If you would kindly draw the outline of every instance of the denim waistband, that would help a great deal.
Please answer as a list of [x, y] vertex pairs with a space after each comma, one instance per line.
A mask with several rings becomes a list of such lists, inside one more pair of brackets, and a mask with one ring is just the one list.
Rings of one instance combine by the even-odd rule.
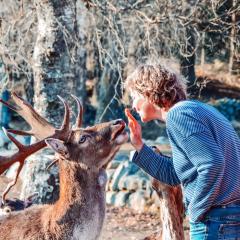
[[231, 204], [224, 205], [215, 207], [210, 209], [208, 213], [206, 215], [206, 219], [211, 218], [230, 218], [234, 216], [235, 217], [240, 218], [240, 204], [235, 203], [231, 203]]
[[223, 208], [236, 207], [240, 207], [240, 200], [235, 201], [230, 203], [220, 205], [216, 205], [212, 207], [213, 209], [216, 208]]

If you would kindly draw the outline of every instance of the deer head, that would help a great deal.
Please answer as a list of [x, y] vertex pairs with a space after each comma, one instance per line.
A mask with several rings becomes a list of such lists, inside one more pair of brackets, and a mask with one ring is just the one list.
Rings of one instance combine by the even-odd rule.
[[54, 138], [49, 138], [45, 140], [48, 145], [57, 153], [59, 154], [60, 158], [73, 162], [79, 163], [84, 167], [88, 169], [99, 169], [106, 165], [112, 158], [119, 149], [121, 145], [128, 140], [128, 134], [124, 130], [126, 125], [124, 121], [120, 119], [105, 123], [98, 124], [92, 127], [81, 128], [82, 120], [82, 115], [83, 109], [79, 99], [73, 95], [71, 96], [76, 100], [78, 108], [78, 114], [75, 125], [69, 132], [68, 138], [64, 141]]
[[[77, 97], [73, 96], [77, 103], [78, 107], [78, 114], [76, 119], [76, 123], [72, 129], [70, 125], [70, 112], [69, 107], [65, 100], [59, 97], [64, 104], [65, 110], [64, 120], [60, 129], [56, 129], [36, 112], [29, 104], [14, 93], [11, 94], [17, 106], [16, 108], [8, 103], [1, 100], [0, 101], [21, 115], [28, 123], [31, 127], [30, 131], [26, 132], [18, 130], [6, 130], [5, 132], [10, 139], [16, 144], [19, 150], [17, 153], [9, 157], [0, 157], [0, 174], [10, 167], [13, 163], [18, 162], [20, 163], [16, 176], [13, 182], [10, 183], [3, 194], [2, 202], [5, 203], [6, 194], [10, 191], [11, 187], [15, 185], [20, 172], [27, 157], [46, 146], [47, 144], [56, 151], [59, 156], [51, 165], [55, 164], [59, 159], [63, 159], [69, 161], [79, 164], [84, 168], [98, 170], [106, 165], [112, 158], [119, 149], [121, 144], [128, 140], [128, 134], [124, 131], [125, 127], [125, 122], [122, 120], [117, 120], [106, 123], [99, 124], [92, 127], [81, 128], [82, 120], [82, 106], [79, 99]], [[29, 146], [25, 146], [18, 142], [10, 133], [35, 136], [39, 141], [36, 143]]]
[[54, 138], [48, 138], [45, 140], [47, 144], [59, 154], [60, 159], [63, 159], [81, 164], [84, 167], [88, 169], [99, 169], [105, 166], [112, 158], [119, 149], [122, 144], [127, 141], [128, 137], [127, 133], [124, 131], [125, 127], [125, 122], [121, 119], [109, 122], [96, 125], [92, 127], [88, 127], [84, 129], [79, 128], [70, 131], [68, 139], [64, 141]]

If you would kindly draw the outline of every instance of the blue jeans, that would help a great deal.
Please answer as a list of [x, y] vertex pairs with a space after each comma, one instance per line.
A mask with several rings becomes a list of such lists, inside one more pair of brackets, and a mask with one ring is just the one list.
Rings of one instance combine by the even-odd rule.
[[229, 206], [222, 207], [214, 208], [208, 212], [205, 218], [203, 222], [190, 222], [190, 239], [193, 240], [240, 240], [240, 205], [233, 205]]

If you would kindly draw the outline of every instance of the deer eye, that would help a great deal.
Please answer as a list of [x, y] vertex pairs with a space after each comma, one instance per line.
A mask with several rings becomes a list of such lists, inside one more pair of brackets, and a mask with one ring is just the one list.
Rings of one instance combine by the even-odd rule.
[[79, 144], [80, 142], [80, 144], [85, 142], [88, 136], [84, 135], [82, 136], [81, 136], [78, 142]]

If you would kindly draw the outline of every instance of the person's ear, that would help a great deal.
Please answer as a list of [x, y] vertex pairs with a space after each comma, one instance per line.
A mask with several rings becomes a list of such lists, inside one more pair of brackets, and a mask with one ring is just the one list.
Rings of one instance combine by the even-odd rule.
[[68, 157], [69, 155], [68, 150], [63, 141], [59, 140], [60, 139], [51, 138], [47, 138], [45, 141], [48, 146], [50, 147], [56, 152], [65, 157]]
[[170, 102], [166, 100], [162, 103], [164, 104], [163, 110], [167, 112], [170, 108], [171, 106], [170, 107]]

